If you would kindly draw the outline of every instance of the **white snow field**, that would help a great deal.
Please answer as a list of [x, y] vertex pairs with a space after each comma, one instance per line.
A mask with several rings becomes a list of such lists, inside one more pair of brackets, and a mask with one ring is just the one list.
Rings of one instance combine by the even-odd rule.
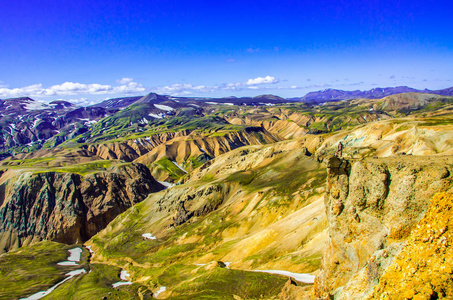
[[57, 263], [58, 265], [65, 266], [71, 266], [78, 265], [77, 262], [80, 262], [81, 256], [81, 254], [83, 250], [79, 247], [71, 249], [67, 250], [70, 254], [67, 260], [67, 261]]
[[265, 273], [282, 275], [291, 277], [298, 281], [306, 283], [314, 283], [315, 276], [313, 275], [308, 274], [304, 273], [293, 273], [288, 271], [276, 270], [254, 270], [254, 272], [261, 272]]
[[150, 233], [146, 233], [142, 234], [142, 237], [146, 239], [149, 239], [154, 240], [158, 238], [156, 237]]

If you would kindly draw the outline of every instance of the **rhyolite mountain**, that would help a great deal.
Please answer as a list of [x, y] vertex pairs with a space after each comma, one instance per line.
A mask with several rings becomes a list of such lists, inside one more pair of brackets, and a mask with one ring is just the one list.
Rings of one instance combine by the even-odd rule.
[[[265, 95], [252, 98], [185, 98], [164, 96], [152, 93], [145, 96], [119, 98], [107, 100], [95, 105], [84, 107], [80, 107], [61, 100], [46, 103], [26, 97], [0, 100], [0, 157], [6, 157], [16, 153], [25, 152], [31, 152], [38, 149], [54, 147], [91, 130], [94, 125], [104, 117], [110, 117], [111, 125], [121, 123], [125, 127], [129, 127], [135, 124], [145, 125], [151, 120], [164, 118], [168, 116], [177, 116], [176, 111], [180, 114], [202, 116], [208, 107], [214, 105], [249, 105], [253, 106], [268, 105], [273, 105], [287, 102], [282, 98], [271, 95]], [[103, 122], [102, 124], [104, 131], [109, 129]], [[125, 118], [129, 122], [124, 122]]]
[[[409, 92], [373, 99], [362, 98], [322, 103], [271, 103], [271, 97], [245, 105], [234, 102], [237, 98], [189, 100], [152, 94], [141, 97], [120, 98], [91, 108], [105, 112], [104, 116], [95, 117], [86, 131], [56, 144], [53, 136], [38, 150], [21, 151], [0, 161], [0, 245], [5, 253], [0, 256], [0, 274], [8, 280], [0, 281], [0, 299], [23, 298], [48, 289], [66, 279], [65, 274], [83, 268], [88, 272], [63, 282], [48, 294], [46, 299], [283, 299], [436, 299], [453, 297], [451, 209], [453, 137], [453, 96]], [[76, 247], [83, 249], [80, 264], [63, 266], [56, 264], [66, 259], [67, 250]], [[339, 141], [344, 145], [342, 158], [334, 157]], [[74, 111], [63, 103], [57, 103], [63, 115]], [[128, 272], [130, 284], [125, 281], [124, 272]], [[288, 275], [268, 274], [271, 270]]]
[[214, 103], [229, 105], [259, 105], [283, 103], [287, 102], [285, 99], [274, 95], [261, 95], [254, 97], [239, 97], [241, 98], [233, 97], [214, 98], [192, 97], [178, 97], [163, 95], [159, 95], [155, 93], [151, 93], [145, 96], [131, 97], [117, 98], [106, 100], [97, 104], [91, 105], [95, 107], [112, 108], [121, 108], [126, 107], [134, 103], [139, 102], [153, 101], [158, 103], [170, 100], [180, 103], [205, 106]]

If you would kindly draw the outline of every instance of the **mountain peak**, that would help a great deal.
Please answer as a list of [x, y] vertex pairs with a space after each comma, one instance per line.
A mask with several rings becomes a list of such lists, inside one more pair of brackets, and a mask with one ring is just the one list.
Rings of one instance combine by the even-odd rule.
[[436, 90], [432, 91], [427, 89], [422, 90], [418, 90], [410, 87], [404, 86], [398, 86], [396, 87], [386, 87], [384, 88], [378, 87], [363, 91], [359, 90], [351, 91], [347, 91], [335, 89], [330, 89], [332, 88], [307, 93], [306, 95], [300, 98], [295, 98], [289, 99], [295, 101], [316, 101], [314, 102], [333, 101], [346, 100], [359, 98], [372, 99], [377, 99], [396, 94], [413, 92], [422, 93], [429, 93], [447, 96], [448, 95], [453, 95], [453, 88], [449, 88], [441, 90]]

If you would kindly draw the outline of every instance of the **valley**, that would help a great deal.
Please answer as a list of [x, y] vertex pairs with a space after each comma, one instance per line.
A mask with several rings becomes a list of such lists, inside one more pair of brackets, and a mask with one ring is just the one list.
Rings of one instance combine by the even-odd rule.
[[[150, 94], [145, 96], [111, 99], [89, 107], [75, 107], [69, 102], [55, 101], [45, 105], [29, 98], [1, 99], [0, 140], [0, 274], [7, 279], [0, 284], [0, 299], [24, 299], [58, 285], [42, 299], [413, 299], [439, 299], [453, 297], [451, 287], [453, 262], [450, 254], [453, 237], [448, 230], [453, 182], [453, 97], [445, 92], [415, 91], [387, 95], [377, 98], [354, 95], [352, 99], [328, 101], [321, 97], [309, 102], [295, 102], [271, 95], [246, 98], [197, 99]], [[80, 261], [75, 265], [58, 265], [68, 257], [68, 249], [82, 248]], [[342, 158], [335, 156], [339, 141], [344, 145]], [[66, 274], [81, 269], [87, 272], [70, 278]], [[428, 274], [435, 271], [437, 280]]]

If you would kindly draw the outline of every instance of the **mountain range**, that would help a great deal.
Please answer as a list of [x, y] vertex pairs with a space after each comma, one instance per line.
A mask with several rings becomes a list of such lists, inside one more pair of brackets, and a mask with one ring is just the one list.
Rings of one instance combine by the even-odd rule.
[[439, 90], [427, 90], [429, 89], [420, 90], [412, 88], [405, 86], [397, 86], [399, 87], [375, 88], [370, 90], [362, 91], [358, 90], [352, 91], [348, 91], [333, 89], [327, 89], [319, 91], [309, 92], [305, 96], [301, 97], [289, 98], [286, 100], [293, 101], [318, 102], [322, 102], [340, 100], [345, 100], [362, 98], [367, 99], [377, 99], [396, 94], [413, 92], [414, 93], [424, 93], [440, 95], [445, 96], [453, 96], [453, 87], [448, 88]]
[[[409, 91], [374, 99], [360, 97], [344, 101], [296, 102], [269, 95], [247, 98], [190, 98], [165, 96], [152, 93], [144, 96], [110, 99], [90, 107], [78, 107], [66, 101], [42, 102], [27, 98], [0, 100], [1, 146], [4, 155], [0, 161], [0, 275], [0, 299], [164, 299], [448, 299], [453, 297], [453, 226], [452, 219], [453, 167], [453, 97]], [[337, 151], [340, 141], [344, 147], [341, 153]]]

